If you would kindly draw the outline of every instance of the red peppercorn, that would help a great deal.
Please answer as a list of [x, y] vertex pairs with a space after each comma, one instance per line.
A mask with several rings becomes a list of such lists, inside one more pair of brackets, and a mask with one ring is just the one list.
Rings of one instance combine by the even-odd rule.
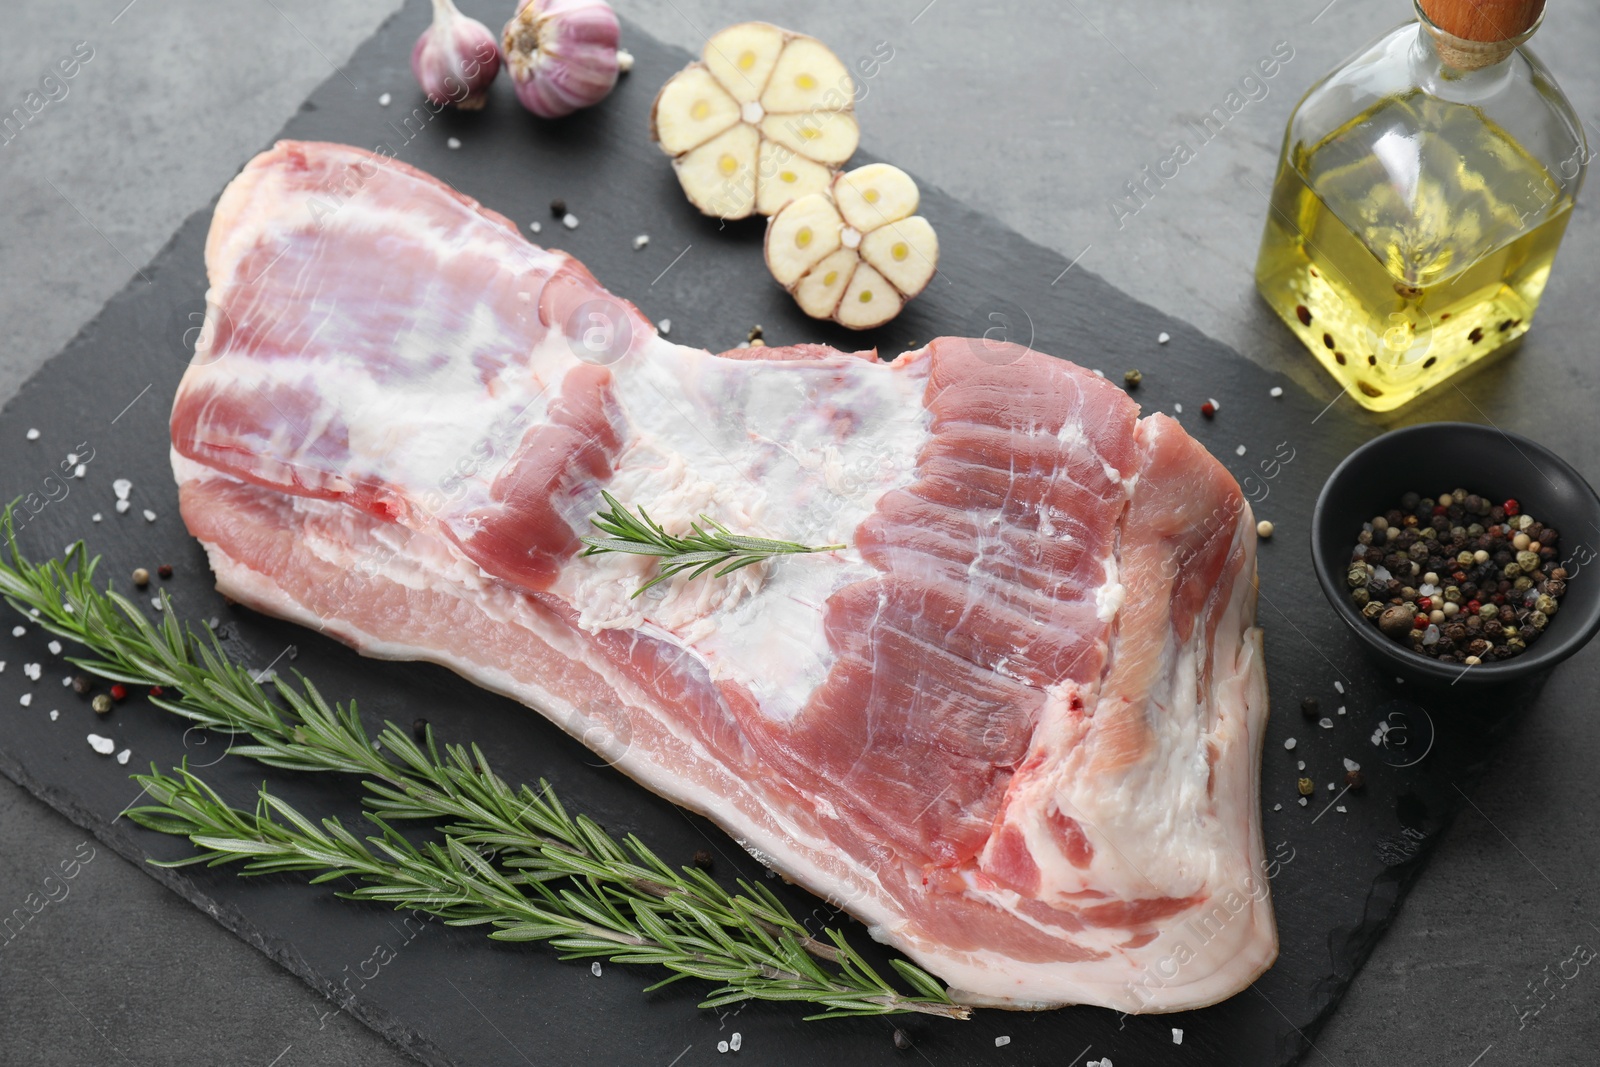
[[1418, 608], [1423, 612], [1429, 612], [1432, 608], [1432, 600], [1428, 597], [1420, 597], [1417, 602]]
[[1509, 499], [1504, 502], [1502, 506], [1507, 517], [1519, 515], [1520, 507], [1519, 502], [1515, 499]]
[[1441, 515], [1447, 515], [1447, 508], [1441, 505], [1437, 505], [1432, 509], [1432, 514], [1436, 516]]
[[158, 697], [162, 696], [164, 691], [161, 686], [152, 686], [149, 690], [149, 695], [153, 697]]
[[1463, 571], [1457, 571], [1452, 574], [1453, 579], [1458, 583], [1462, 583], [1466, 581], [1466, 573]]
[[110, 686], [110, 694], [114, 700], [119, 702], [125, 700], [127, 696], [127, 691], [125, 686], [119, 682]]
[[1466, 608], [1469, 613], [1476, 614], [1481, 608], [1481, 601], [1474, 599], [1467, 603]]
[[171, 565], [163, 564], [158, 567], [157, 573], [161, 579], [170, 579], [173, 574], [173, 569]]
[[1491, 601], [1497, 605], [1503, 605], [1506, 599], [1505, 595], [1497, 592], [1491, 596]]
[[1201, 405], [1200, 409], [1203, 416], [1209, 418], [1214, 416], [1216, 412], [1216, 406], [1208, 401]]
[[1413, 620], [1415, 629], [1424, 630], [1430, 625], [1430, 621], [1427, 615], [1418, 614]]

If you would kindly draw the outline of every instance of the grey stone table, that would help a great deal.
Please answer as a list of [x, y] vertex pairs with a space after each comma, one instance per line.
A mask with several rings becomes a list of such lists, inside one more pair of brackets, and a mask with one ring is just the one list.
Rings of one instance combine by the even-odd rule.
[[[707, 31], [754, 16], [805, 29], [835, 43], [890, 41], [895, 51], [860, 108], [870, 148], [1228, 344], [1331, 398], [1330, 387], [1252, 293], [1251, 269], [1283, 123], [1296, 96], [1338, 59], [1409, 14], [1406, 0], [1072, 0], [824, 2], [705, 0], [617, 0], [623, 15], [662, 39], [697, 51]], [[8, 111], [81, 41], [94, 51], [79, 73], [0, 153], [0, 400], [57, 351], [292, 114], [300, 100], [397, 6], [397, 0], [269, 0], [255, 5], [183, 0], [7, 0], [0, 15], [0, 110]], [[1600, 687], [1600, 645], [1565, 666], [1515, 733], [1306, 1062], [1354, 1067], [1371, 1064], [1594, 1064], [1600, 1052], [1600, 967], [1554, 978], [1577, 945], [1600, 946], [1600, 828], [1591, 788], [1600, 754], [1594, 695]], [[0, 949], [0, 1063], [85, 1063], [398, 1064], [408, 1060], [289, 976], [104, 848], [70, 882], [70, 893]], [[1494, 423], [1554, 442], [1592, 480], [1600, 479], [1599, 388], [1590, 288], [1600, 269], [1600, 235], [1592, 208], [1580, 203], [1536, 328], [1515, 358], [1402, 412], [1400, 422], [1456, 417]], [[25, 898], [61, 860], [89, 854], [81, 830], [0, 779], [0, 912]], [[1114, 204], [1188, 130], [1280, 41], [1293, 46], [1293, 60], [1135, 214]], [[1600, 121], [1600, 10], [1586, 0], [1555, 0], [1537, 44], [1585, 118]]]

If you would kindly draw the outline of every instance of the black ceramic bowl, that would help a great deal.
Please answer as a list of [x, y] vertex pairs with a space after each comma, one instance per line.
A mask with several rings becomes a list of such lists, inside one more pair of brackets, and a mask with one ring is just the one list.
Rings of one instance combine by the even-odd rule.
[[[1312, 521], [1312, 555], [1318, 580], [1328, 601], [1369, 649], [1403, 676], [1455, 684], [1489, 685], [1523, 677], [1549, 668], [1575, 653], [1600, 630], [1600, 497], [1573, 467], [1547, 448], [1522, 436], [1471, 423], [1430, 423], [1386, 433], [1352, 452], [1332, 473], [1319, 495]], [[1354, 606], [1346, 581], [1349, 560], [1364, 522], [1387, 511], [1409, 490], [1432, 497], [1460, 486], [1498, 502], [1515, 497], [1523, 512], [1558, 530], [1560, 558], [1573, 574], [1546, 631], [1521, 654], [1504, 661], [1489, 661], [1469, 668], [1418, 654], [1388, 638]]]

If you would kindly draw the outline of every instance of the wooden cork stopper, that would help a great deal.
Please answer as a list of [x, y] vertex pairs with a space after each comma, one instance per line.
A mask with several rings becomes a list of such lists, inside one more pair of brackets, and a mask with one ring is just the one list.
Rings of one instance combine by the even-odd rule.
[[1536, 25], [1545, 6], [1545, 0], [1420, 0], [1420, 6], [1430, 21], [1450, 35], [1464, 40], [1486, 43], [1507, 41], [1525, 34]]

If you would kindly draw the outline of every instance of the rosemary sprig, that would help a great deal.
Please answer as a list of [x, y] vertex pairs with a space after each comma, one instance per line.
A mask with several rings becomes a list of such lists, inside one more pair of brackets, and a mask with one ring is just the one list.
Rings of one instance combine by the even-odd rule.
[[601, 494], [609, 507], [590, 521], [607, 537], [589, 535], [579, 538], [586, 547], [585, 556], [613, 552], [659, 557], [663, 559], [658, 575], [631, 594], [636, 598], [658, 583], [688, 570], [691, 580], [717, 567], [713, 576], [722, 576], [778, 555], [828, 552], [847, 548], [844, 544], [809, 546], [794, 542], [738, 535], [704, 514], [698, 523], [691, 524], [691, 534], [681, 537], [669, 534], [640, 507], [637, 517], [606, 491]]
[[[229, 752], [281, 769], [363, 775], [364, 803], [377, 834], [360, 839], [333, 820], [315, 823], [263, 789], [253, 813], [233, 808], [191, 770], [135, 776], [156, 802], [128, 812], [141, 826], [190, 838], [202, 854], [177, 864], [243, 862], [243, 872], [315, 871], [314, 884], [347, 875], [364, 883], [348, 896], [431, 912], [456, 925], [492, 924], [499, 939], [550, 941], [565, 958], [600, 955], [617, 962], [657, 964], [672, 972], [658, 986], [690, 975], [721, 983], [703, 1003], [709, 1008], [747, 999], [802, 1001], [825, 1009], [809, 1018], [913, 1012], [965, 1019], [970, 1009], [952, 1003], [935, 978], [900, 958], [890, 962], [912, 993], [898, 991], [873, 970], [836, 929], [813, 936], [765, 886], [741, 880], [733, 893], [693, 867], [671, 868], [634, 836], [619, 843], [589, 819], [568, 815], [548, 785], [511, 787], [494, 773], [477, 747], [420, 745], [390, 722], [372, 743], [354, 703], [330, 705], [303, 675], [296, 685], [275, 677], [269, 691], [251, 672], [229, 660], [214, 633], [196, 634], [180, 625], [164, 597], [162, 621], [153, 625], [132, 600], [93, 585], [97, 562], [79, 541], [64, 556], [36, 565], [21, 555], [8, 507], [0, 518], [10, 559], [0, 560], [0, 596], [51, 633], [84, 645], [93, 656], [69, 657], [80, 669], [126, 684], [164, 687], [151, 702], [198, 725], [235, 736]], [[445, 842], [418, 849], [392, 828], [400, 820], [428, 821], [443, 833]]]

